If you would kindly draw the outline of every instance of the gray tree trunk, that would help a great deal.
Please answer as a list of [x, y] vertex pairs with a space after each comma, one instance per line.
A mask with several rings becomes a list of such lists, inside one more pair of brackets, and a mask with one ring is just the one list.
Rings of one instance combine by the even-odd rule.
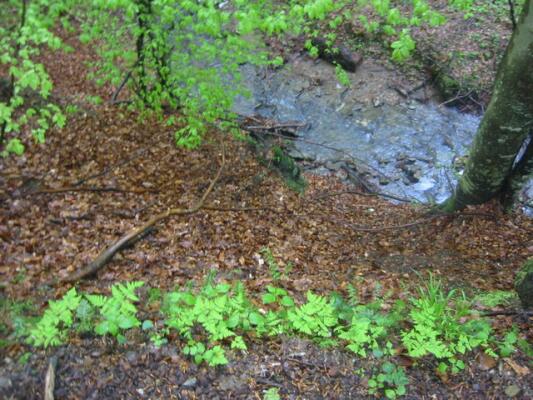
[[520, 17], [497, 73], [491, 100], [475, 137], [464, 173], [457, 186], [456, 191], [441, 207], [444, 211], [452, 211], [464, 208], [467, 205], [484, 203], [502, 191], [513, 172], [513, 166], [516, 156], [533, 125], [533, 1], [526, 0]]

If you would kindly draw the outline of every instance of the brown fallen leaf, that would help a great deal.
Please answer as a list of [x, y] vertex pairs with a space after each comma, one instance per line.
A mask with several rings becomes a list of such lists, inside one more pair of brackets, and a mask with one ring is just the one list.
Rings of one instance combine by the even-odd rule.
[[504, 360], [514, 371], [518, 376], [524, 376], [530, 373], [529, 367], [520, 365], [513, 360], [509, 358], [504, 358]]
[[479, 365], [480, 369], [485, 370], [489, 370], [495, 367], [497, 363], [497, 360], [493, 357], [485, 353], [480, 353], [478, 357]]

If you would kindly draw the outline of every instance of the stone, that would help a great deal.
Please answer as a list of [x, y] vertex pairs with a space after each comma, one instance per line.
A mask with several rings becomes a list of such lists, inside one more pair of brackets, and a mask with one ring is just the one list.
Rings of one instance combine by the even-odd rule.
[[505, 394], [509, 397], [515, 397], [519, 394], [521, 389], [518, 386], [513, 384], [514, 385], [510, 385], [505, 388]]
[[193, 388], [197, 383], [197, 379], [194, 377], [192, 377], [188, 379], [181, 385], [185, 388]]
[[522, 305], [525, 309], [533, 308], [533, 258], [529, 258], [518, 272], [515, 279], [515, 288], [521, 301]]
[[0, 376], [0, 389], [7, 389], [11, 388], [12, 384], [11, 378], [10, 380], [9, 378], [2, 376]]
[[343, 69], [349, 72], [355, 72], [358, 66], [362, 61], [362, 56], [358, 53], [351, 52], [351, 51], [343, 46], [328, 46], [325, 39], [319, 38], [313, 38], [312, 43], [318, 50], [319, 57], [326, 61], [335, 65], [336, 64], [340, 65]]

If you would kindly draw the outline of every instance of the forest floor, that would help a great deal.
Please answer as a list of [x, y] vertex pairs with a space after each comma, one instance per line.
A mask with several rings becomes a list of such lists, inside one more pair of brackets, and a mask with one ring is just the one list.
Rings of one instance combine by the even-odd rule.
[[[248, 144], [228, 137], [224, 139], [225, 165], [203, 208], [191, 215], [171, 217], [156, 225], [156, 230], [130, 248], [119, 253], [95, 275], [76, 284], [82, 292], [105, 293], [114, 282], [143, 281], [150, 288], [169, 290], [191, 281], [201, 282], [212, 272], [218, 282], [241, 281], [251, 297], [258, 297], [273, 280], [272, 273], [258, 254], [267, 246], [282, 269], [291, 264], [291, 271], [277, 283], [300, 301], [308, 290], [325, 295], [335, 290], [346, 295], [349, 285], [356, 287], [363, 302], [389, 292], [391, 302], [412, 293], [432, 275], [441, 278], [447, 287], [461, 289], [470, 294], [496, 290], [512, 290], [515, 271], [533, 252], [533, 221], [518, 213], [504, 214], [495, 202], [452, 215], [434, 217], [426, 206], [392, 203], [340, 181], [336, 176], [306, 176], [309, 185], [302, 195], [288, 188], [278, 173], [258, 161]], [[0, 159], [0, 292], [5, 306], [10, 301], [31, 300], [38, 311], [44, 309], [47, 300], [60, 298], [72, 285], [45, 285], [52, 279], [63, 279], [94, 259], [107, 245], [162, 211], [177, 207], [189, 208], [199, 200], [220, 167], [222, 135], [211, 131], [204, 145], [193, 151], [175, 148], [172, 129], [155, 120], [139, 120], [138, 115], [112, 104], [92, 105], [83, 101], [88, 94], [109, 99], [114, 88], [99, 88], [86, 83], [84, 63], [94, 56], [69, 38], [76, 51], [56, 59], [51, 56], [44, 60], [56, 83], [55, 96], [63, 101], [79, 103], [79, 110], [62, 130], [50, 132], [45, 146], [28, 146], [24, 156]], [[280, 336], [266, 340], [250, 339], [247, 353], [229, 352], [229, 365], [215, 368], [195, 364], [180, 351], [179, 340], [156, 348], [145, 334], [132, 334], [125, 345], [106, 337], [74, 336], [63, 346], [41, 350], [10, 340], [0, 348], [0, 398], [41, 399], [50, 356], [57, 357], [55, 394], [58, 399], [172, 398], [199, 399], [261, 399], [266, 388], [277, 387], [282, 398], [331, 399], [368, 398], [368, 378], [353, 371], [372, 368], [372, 360], [356, 358], [346, 350], [324, 349], [302, 338]], [[427, 399], [460, 398], [533, 398], [532, 361], [519, 351], [492, 364], [479, 352], [468, 355], [464, 372], [444, 377], [435, 373], [436, 361], [405, 363], [409, 382], [407, 398]], [[515, 315], [492, 317], [495, 332], [503, 332], [515, 324], [521, 337], [533, 343], [532, 319]], [[2, 335], [15, 328], [9, 318], [10, 309], [2, 307]], [[143, 300], [139, 312], [156, 320], [152, 306]]]

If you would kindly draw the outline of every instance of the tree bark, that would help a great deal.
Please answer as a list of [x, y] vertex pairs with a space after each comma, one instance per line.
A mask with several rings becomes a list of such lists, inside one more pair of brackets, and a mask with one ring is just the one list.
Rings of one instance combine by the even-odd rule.
[[468, 205], [484, 203], [501, 192], [504, 188], [508, 179], [512, 174], [516, 156], [529, 133], [533, 125], [533, 29], [533, 1], [526, 0], [520, 17], [497, 73], [491, 100], [475, 137], [464, 173], [458, 184], [454, 195], [441, 205], [442, 209], [449, 212], [461, 209]]
[[509, 176], [503, 189], [501, 201], [507, 209], [511, 209], [512, 207], [519, 199], [520, 192], [523, 187], [529, 180], [533, 178], [533, 131], [529, 136], [527, 144], [519, 160], [515, 164], [512, 172]]

